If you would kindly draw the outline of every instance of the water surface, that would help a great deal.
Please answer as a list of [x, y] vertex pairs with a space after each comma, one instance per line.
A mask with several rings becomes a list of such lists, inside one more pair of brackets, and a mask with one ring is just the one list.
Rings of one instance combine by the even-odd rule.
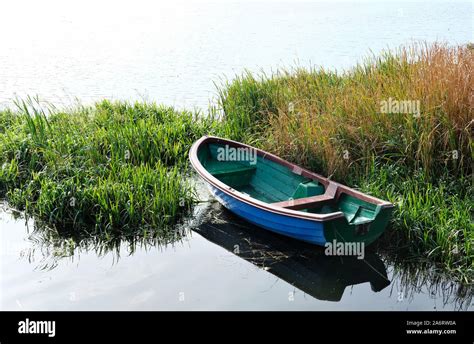
[[266, 232], [239, 219], [215, 202], [207, 202], [196, 208], [190, 220], [185, 223], [176, 241], [166, 244], [138, 237], [134, 240], [125, 240], [107, 243], [99, 239], [84, 238], [75, 240], [76, 248], [68, 249], [68, 239], [52, 240], [45, 229], [35, 229], [33, 221], [27, 221], [29, 231], [25, 231], [25, 219], [5, 209], [0, 214], [0, 238], [2, 245], [0, 296], [0, 309], [5, 310], [248, 310], [448, 310], [473, 309], [472, 291], [451, 282], [435, 272], [398, 266], [378, 252], [369, 250], [362, 261], [353, 257], [327, 257], [321, 249]]
[[89, 0], [70, 2], [52, 0], [36, 1], [20, 0], [3, 4], [3, 16], [0, 22], [0, 104], [9, 105], [15, 96], [36, 95], [59, 106], [74, 103], [76, 99], [85, 104], [102, 98], [123, 99], [146, 99], [180, 107], [199, 107], [205, 109], [215, 93], [214, 82], [242, 73], [245, 69], [270, 72], [280, 67], [317, 65], [333, 69], [349, 68], [369, 54], [415, 41], [440, 41], [463, 44], [473, 40], [472, 2], [435, 1], [413, 2], [368, 1], [342, 2], [278, 2], [220, 1], [216, 2], [194, 1], [95, 1]]

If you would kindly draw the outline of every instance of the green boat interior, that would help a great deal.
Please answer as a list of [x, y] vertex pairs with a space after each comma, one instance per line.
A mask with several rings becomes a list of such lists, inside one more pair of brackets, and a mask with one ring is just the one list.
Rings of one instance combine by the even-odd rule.
[[260, 156], [246, 154], [242, 149], [239, 157], [234, 150], [234, 156], [221, 157], [225, 148], [223, 144], [211, 143], [201, 146], [198, 152], [198, 159], [206, 170], [221, 182], [240, 192], [260, 201], [282, 207], [311, 213], [326, 214], [339, 211], [343, 212], [349, 224], [359, 225], [370, 222], [375, 218], [380, 209], [378, 205], [363, 200], [342, 192], [337, 193], [337, 185], [330, 183], [327, 188], [316, 180], [312, 180], [295, 173], [287, 167]]

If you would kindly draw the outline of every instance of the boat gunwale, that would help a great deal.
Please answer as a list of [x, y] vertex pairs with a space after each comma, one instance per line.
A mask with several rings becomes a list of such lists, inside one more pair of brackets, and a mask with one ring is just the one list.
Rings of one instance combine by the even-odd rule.
[[337, 186], [337, 193], [335, 199], [339, 198], [340, 194], [344, 193], [367, 202], [374, 204], [383, 208], [390, 208], [394, 207], [392, 203], [377, 198], [366, 194], [339, 183], [330, 180], [320, 175], [289, 162], [275, 155], [257, 148], [235, 141], [214, 136], [204, 136], [193, 144], [189, 152], [189, 156], [191, 164], [199, 175], [212, 186], [229, 195], [243, 202], [260, 209], [281, 215], [295, 218], [323, 222], [344, 217], [343, 211], [339, 211], [326, 214], [307, 213], [300, 211], [281, 207], [261, 201], [250, 196], [246, 195], [222, 182], [205, 169], [199, 160], [197, 153], [201, 145], [209, 143], [223, 143], [236, 148], [249, 148], [255, 150], [258, 156], [271, 161], [288, 168], [294, 173], [309, 179], [316, 180], [325, 186], [325, 190], [331, 184]]

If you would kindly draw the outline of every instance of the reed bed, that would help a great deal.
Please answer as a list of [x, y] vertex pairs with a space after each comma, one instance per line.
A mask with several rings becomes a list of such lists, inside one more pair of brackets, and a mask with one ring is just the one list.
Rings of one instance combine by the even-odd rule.
[[448, 269], [468, 271], [464, 277], [472, 283], [474, 268], [474, 227], [472, 219], [474, 194], [472, 185], [473, 151], [473, 75], [474, 53], [472, 47], [420, 43], [370, 57], [350, 70], [339, 72], [317, 69], [296, 68], [292, 70], [280, 70], [271, 75], [258, 75], [247, 73], [219, 86], [219, 108], [223, 113], [225, 131], [227, 136], [255, 144], [291, 161], [382, 198], [388, 199], [398, 205], [391, 230], [402, 237], [391, 244], [410, 247], [413, 254], [429, 257]]
[[207, 132], [213, 125], [213, 120], [188, 112], [178, 112], [170, 108], [149, 104], [103, 101], [92, 107], [81, 107], [70, 112], [46, 111], [32, 98], [25, 101], [18, 101], [18, 111], [5, 111], [0, 114], [0, 153], [2, 164], [0, 171], [0, 195], [6, 198], [11, 205], [37, 217], [56, 227], [71, 230], [77, 229], [95, 233], [109, 233], [132, 234], [138, 231], [160, 231], [175, 223], [191, 206], [196, 199], [193, 188], [184, 177], [187, 172], [187, 152], [192, 142]]
[[[307, 69], [299, 68], [289, 71], [279, 71], [272, 75], [255, 76], [247, 73], [226, 84], [220, 86], [220, 105], [226, 118], [228, 135], [238, 138], [241, 133], [247, 133], [246, 140], [261, 141], [263, 146], [293, 161], [316, 167], [326, 174], [341, 178], [360, 172], [366, 173], [373, 164], [373, 158], [404, 165], [411, 169], [421, 168], [429, 175], [435, 175], [438, 167], [452, 174], [459, 175], [471, 172], [473, 112], [473, 72], [474, 58], [472, 50], [464, 46], [451, 47], [438, 44], [429, 45], [423, 44], [384, 53], [380, 56], [370, 58], [348, 71], [338, 73], [321, 69]], [[401, 102], [420, 102], [419, 113], [388, 112], [383, 110], [381, 103], [389, 100]]]

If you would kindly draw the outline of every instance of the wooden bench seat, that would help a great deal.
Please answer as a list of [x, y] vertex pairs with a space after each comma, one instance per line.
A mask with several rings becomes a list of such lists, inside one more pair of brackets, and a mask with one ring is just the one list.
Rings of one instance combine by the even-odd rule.
[[207, 165], [206, 168], [213, 176], [220, 176], [232, 174], [242, 174], [246, 172], [256, 170], [256, 165], [247, 165], [236, 162], [217, 163], [213, 161]]
[[289, 209], [298, 210], [319, 207], [333, 202], [335, 199], [337, 191], [337, 184], [330, 183], [326, 190], [324, 194], [320, 195], [307, 197], [291, 200], [284, 201], [280, 202], [272, 203], [272, 205]]

